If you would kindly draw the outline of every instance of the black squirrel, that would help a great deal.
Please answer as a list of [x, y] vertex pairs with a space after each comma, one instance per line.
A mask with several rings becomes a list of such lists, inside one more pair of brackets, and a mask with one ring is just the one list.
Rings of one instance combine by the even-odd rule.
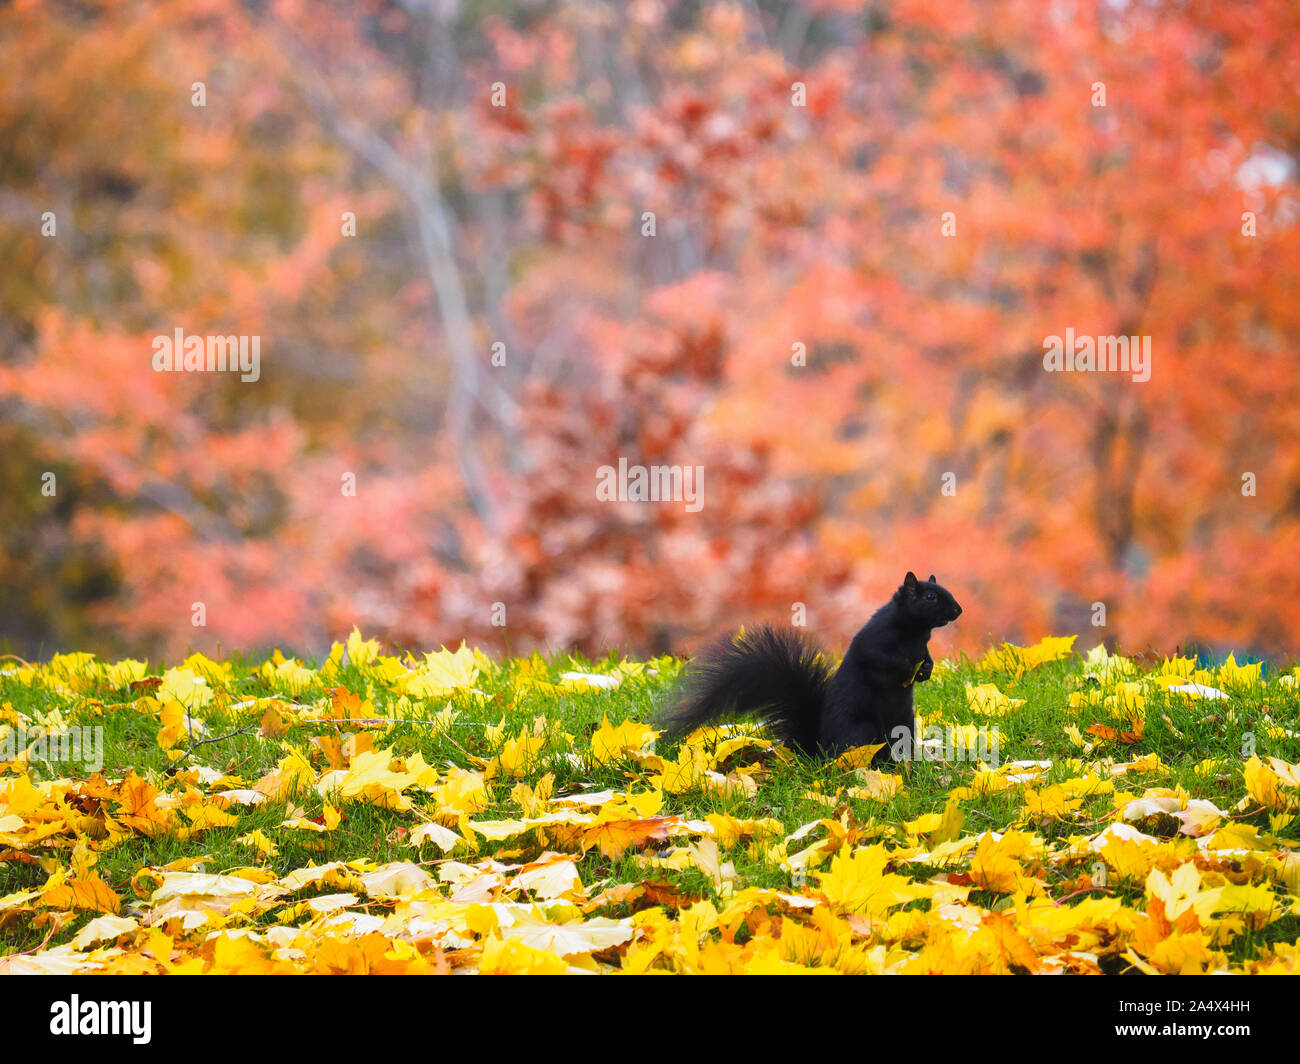
[[855, 636], [836, 671], [818, 649], [793, 630], [762, 626], [740, 633], [705, 650], [688, 667], [684, 696], [666, 719], [668, 738], [681, 737], [700, 726], [747, 714], [760, 719], [779, 740], [810, 756], [834, 756], [856, 746], [887, 743], [875, 756], [879, 760], [906, 758], [903, 747], [910, 751], [915, 723], [913, 703], [914, 684], [929, 679], [934, 665], [927, 646], [932, 630], [955, 620], [963, 611], [951, 593], [931, 578], [920, 582], [910, 570], [890, 601], [880, 608]]

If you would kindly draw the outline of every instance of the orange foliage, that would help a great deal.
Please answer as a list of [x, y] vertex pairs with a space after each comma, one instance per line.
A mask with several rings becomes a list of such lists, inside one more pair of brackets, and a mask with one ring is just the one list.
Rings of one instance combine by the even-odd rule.
[[[1018, 0], [895, 3], [866, 17], [828, 5], [766, 13], [745, 5], [549, 7], [431, 27], [438, 6], [210, 2], [202, 4], [7, 5], [0, 14], [3, 66], [0, 321], [0, 490], [15, 503], [0, 537], [7, 635], [21, 646], [72, 640], [140, 652], [272, 644], [319, 649], [353, 624], [409, 642], [682, 651], [718, 628], [807, 606], [809, 624], [827, 643], [842, 642], [909, 569], [936, 573], [969, 608], [947, 647], [1083, 630], [1135, 648], [1199, 641], [1293, 655], [1294, 560], [1300, 552], [1297, 275], [1296, 67], [1300, 10], [1279, 0], [1243, 5], [1047, 5]], [[174, 331], [262, 337], [261, 379], [151, 371], [151, 339]], [[597, 500], [597, 469], [627, 462], [703, 467], [703, 509]], [[1066, 333], [1151, 337], [1151, 375], [1045, 372], [1044, 339]], [[41, 211], [54, 211], [58, 235], [40, 236]], [[58, 475], [57, 495], [41, 494], [43, 471]]]

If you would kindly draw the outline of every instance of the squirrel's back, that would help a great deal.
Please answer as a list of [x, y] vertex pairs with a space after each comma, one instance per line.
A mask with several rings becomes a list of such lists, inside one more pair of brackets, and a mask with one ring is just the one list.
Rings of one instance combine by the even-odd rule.
[[822, 705], [832, 669], [818, 648], [805, 641], [796, 631], [763, 625], [739, 633], [706, 649], [688, 666], [687, 683], [682, 699], [667, 718], [669, 738], [684, 736], [699, 727], [739, 716], [751, 716], [765, 723], [779, 740], [808, 754], [817, 754]]

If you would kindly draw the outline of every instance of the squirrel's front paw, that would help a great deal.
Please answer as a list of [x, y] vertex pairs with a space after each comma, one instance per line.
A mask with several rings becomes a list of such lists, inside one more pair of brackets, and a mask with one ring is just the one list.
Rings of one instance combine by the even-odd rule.
[[915, 676], [915, 682], [923, 682], [929, 679], [933, 670], [933, 660], [924, 660], [918, 667]]

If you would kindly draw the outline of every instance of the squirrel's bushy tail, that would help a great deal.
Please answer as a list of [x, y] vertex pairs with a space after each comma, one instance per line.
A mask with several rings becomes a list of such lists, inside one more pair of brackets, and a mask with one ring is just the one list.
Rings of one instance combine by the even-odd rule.
[[763, 625], [743, 632], [703, 650], [687, 668], [683, 698], [666, 717], [667, 738], [680, 737], [703, 725], [717, 723], [733, 717], [748, 716], [764, 722], [778, 739], [809, 754], [815, 754], [825, 690], [833, 670], [818, 649], [806, 642], [796, 631]]

